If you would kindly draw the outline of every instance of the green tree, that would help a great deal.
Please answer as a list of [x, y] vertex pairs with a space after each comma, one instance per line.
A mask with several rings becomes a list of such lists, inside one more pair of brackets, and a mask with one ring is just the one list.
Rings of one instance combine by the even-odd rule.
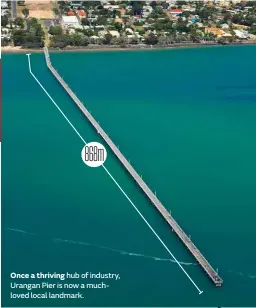
[[189, 32], [189, 28], [187, 26], [186, 22], [183, 21], [182, 18], [179, 18], [175, 27], [177, 31], [182, 32]]
[[30, 18], [27, 22], [27, 25], [30, 26], [32, 26], [38, 24], [38, 23], [37, 19], [33, 17], [34, 18]]
[[202, 36], [194, 27], [192, 30], [191, 28], [190, 37], [193, 42], [199, 43], [201, 41], [202, 37]]
[[255, 25], [256, 23], [256, 14], [248, 14], [245, 19], [245, 25], [250, 26]]
[[139, 41], [137, 36], [132, 38], [131, 38], [129, 42], [130, 44], [134, 44], [132, 45], [138, 44]]
[[122, 29], [122, 24], [120, 23], [114, 23], [114, 26], [115, 30], [119, 31], [119, 33]]
[[35, 23], [31, 22], [33, 23], [28, 23], [27, 26], [28, 26], [28, 30], [29, 34], [43, 38], [42, 37], [44, 36], [44, 32], [40, 24], [36, 23], [38, 22]]
[[64, 7], [66, 5], [65, 1], [57, 1], [57, 2], [59, 6], [60, 7]]
[[152, 1], [150, 4], [153, 9], [155, 9], [155, 8], [157, 5], [156, 1]]
[[94, 35], [94, 31], [91, 29], [85, 29], [87, 30], [83, 30], [84, 35], [89, 36], [89, 37]]
[[108, 34], [105, 34], [103, 42], [105, 44], [110, 44], [112, 39], [112, 35], [110, 33], [106, 33]]
[[158, 38], [155, 34], [151, 33], [146, 37], [145, 42], [146, 44], [150, 45], [154, 45], [158, 43]]
[[59, 15], [59, 10], [55, 7], [51, 10], [53, 11], [55, 15]]
[[82, 25], [86, 25], [89, 26], [90, 24], [91, 23], [87, 20], [89, 19], [83, 18], [81, 21]]
[[217, 9], [214, 7], [208, 7], [206, 6], [202, 8], [196, 10], [195, 14], [199, 15], [200, 18], [206, 20], [208, 20], [213, 14], [217, 12]]
[[132, 7], [131, 11], [131, 15], [141, 14], [141, 9], [142, 11], [143, 6], [145, 3], [145, 1], [131, 1], [131, 5]]
[[256, 25], [255, 25], [250, 28], [250, 33], [256, 35]]
[[107, 23], [107, 17], [103, 16], [99, 16], [95, 22], [96, 25], [106, 25]]
[[224, 15], [223, 21], [226, 23], [228, 21], [232, 19], [232, 14], [229, 12], [223, 11], [225, 12]]
[[70, 45], [71, 39], [70, 41], [70, 36], [66, 34], [67, 35], [61, 34], [63, 35], [53, 36], [51, 39], [50, 46], [52, 47], [59, 48], [63, 48], [69, 45]]
[[2, 38], [1, 41], [1, 46], [4, 46], [2, 47], [7, 46], [8, 46], [10, 42], [11, 41], [7, 38]]
[[1, 21], [1, 25], [2, 27], [6, 27], [6, 26], [8, 23], [8, 18], [5, 14], [3, 17], [2, 15]]
[[179, 1], [178, 3], [180, 6], [188, 4], [187, 3], [187, 1]]
[[21, 46], [23, 45], [25, 41], [26, 31], [24, 30], [16, 29], [18, 30], [14, 30], [12, 34], [12, 39], [15, 47], [16, 46]]
[[127, 45], [127, 38], [128, 37], [122, 36], [118, 38], [117, 37], [116, 43], [120, 45], [120, 47], [125, 48]]
[[161, 16], [162, 15], [166, 16], [165, 15], [165, 14], [162, 7], [160, 6], [156, 6], [155, 8], [155, 12]]
[[22, 8], [22, 12], [26, 19], [29, 15], [29, 9], [28, 8], [24, 8], [23, 10]]
[[144, 28], [140, 29], [138, 31], [140, 35], [144, 35], [146, 32], [144, 29]]
[[48, 34], [55, 35], [61, 35], [63, 32], [62, 27], [57, 25], [58, 26], [51, 26], [48, 32], [50, 33]]
[[24, 48], [40, 48], [44, 46], [44, 43], [41, 37], [39, 36], [28, 34], [27, 33], [24, 39], [24, 43], [22, 44]]
[[111, 17], [112, 14], [111, 11], [103, 9], [101, 9], [97, 12], [98, 14], [98, 15], [107, 17]]
[[232, 18], [232, 22], [236, 24], [238, 24], [242, 23], [243, 19], [243, 14], [239, 13], [241, 14], [235, 14]]
[[162, 46], [168, 45], [169, 43], [169, 41], [167, 37], [166, 36], [162, 36], [162, 35], [158, 37], [158, 44]]
[[227, 42], [226, 38], [222, 37], [221, 36], [218, 40], [218, 43], [223, 44], [227, 44]]
[[70, 45], [73, 46], [87, 46], [88, 44], [88, 39], [83, 36], [83, 35], [76, 33], [71, 35], [70, 36]]
[[165, 8], [165, 10], [168, 9], [169, 5], [169, 3], [168, 3], [164, 1], [164, 2], [161, 3], [161, 4], [164, 10]]
[[180, 15], [187, 18], [189, 17], [191, 13], [189, 11], [185, 11]]
[[24, 28], [24, 21], [21, 17], [17, 17], [14, 21], [14, 24], [21, 27], [22, 28]]

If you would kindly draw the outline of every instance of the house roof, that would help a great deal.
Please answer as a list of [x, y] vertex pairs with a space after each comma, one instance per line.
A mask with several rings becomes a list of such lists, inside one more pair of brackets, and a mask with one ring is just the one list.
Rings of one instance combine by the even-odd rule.
[[76, 13], [81, 16], [86, 16], [86, 12], [84, 10], [80, 10]]
[[63, 15], [62, 18], [65, 24], [66, 23], [79, 23], [77, 17], [75, 16], [67, 16]]
[[233, 36], [229, 33], [225, 33], [221, 36], [227, 37], [231, 37]]
[[176, 13], [181, 13], [184, 11], [181, 9], [172, 9], [171, 12]]
[[116, 10], [118, 11], [122, 14], [125, 14], [126, 13], [126, 9], [122, 8], [120, 8]]
[[250, 27], [244, 25], [236, 24], [233, 23], [233, 27], [238, 28], [246, 29]]
[[224, 31], [218, 28], [214, 27], [206, 27], [205, 30], [208, 31], [212, 32], [217, 35], [221, 35], [226, 32], [224, 32]]
[[122, 19], [117, 17], [116, 19], [115, 17], [115, 22], [118, 23], [123, 23], [123, 20]]
[[219, 29], [220, 28], [212, 27], [206, 27], [205, 30], [210, 31], [218, 31]]
[[118, 31], [112, 30], [113, 31], [109, 31], [109, 32], [112, 36], [119, 37], [120, 35]]

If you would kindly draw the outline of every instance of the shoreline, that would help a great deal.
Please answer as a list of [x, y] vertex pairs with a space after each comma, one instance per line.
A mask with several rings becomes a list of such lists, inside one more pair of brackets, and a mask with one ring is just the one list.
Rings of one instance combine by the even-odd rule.
[[[204, 47], [223, 46], [239, 46], [256, 45], [256, 41], [248, 41], [244, 42], [237, 42], [228, 44], [212, 43], [176, 43], [171, 45], [165, 46], [160, 46], [152, 47], [144, 45], [139, 46], [137, 45], [125, 47], [115, 46], [101, 46], [79, 47], [67, 47], [63, 49], [52, 48], [48, 48], [50, 52], [55, 52], [59, 53], [64, 52], [94, 52], [117, 51], [134, 51], [165, 50], [174, 49], [181, 48], [179, 49], [188, 48], [200, 48]], [[9, 46], [4, 46], [6, 47], [1, 47], [1, 53], [43, 53], [43, 49], [30, 49], [26, 48]]]

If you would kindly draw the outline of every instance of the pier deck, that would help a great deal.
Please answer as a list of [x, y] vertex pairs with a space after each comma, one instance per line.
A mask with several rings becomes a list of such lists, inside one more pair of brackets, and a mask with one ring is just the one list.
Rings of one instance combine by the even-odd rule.
[[44, 52], [47, 65], [50, 70], [63, 87], [83, 113], [93, 126], [97, 132], [104, 140], [122, 164], [130, 174], [152, 203], [179, 238], [197, 261], [215, 285], [216, 286], [220, 286], [224, 283], [222, 279], [209, 263], [176, 221], [170, 214], [159, 200], [123, 155], [118, 148], [104, 131], [98, 123], [73, 92], [66, 83], [60, 76], [54, 68], [51, 63], [49, 55], [48, 48], [44, 46]]

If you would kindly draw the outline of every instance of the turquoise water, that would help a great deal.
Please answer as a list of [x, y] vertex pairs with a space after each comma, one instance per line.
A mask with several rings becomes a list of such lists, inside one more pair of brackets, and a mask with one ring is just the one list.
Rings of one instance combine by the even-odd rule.
[[[4, 306], [256, 306], [255, 290], [256, 286], [255, 210], [256, 190], [256, 79], [255, 46], [238, 46], [156, 51], [75, 53], [56, 53], [51, 55], [52, 63], [122, 151], [167, 208], [171, 210], [173, 215], [214, 267], [218, 269], [224, 283], [223, 288], [215, 288], [118, 162], [108, 149], [106, 166], [179, 261], [185, 262], [184, 268], [204, 293], [200, 295], [154, 235], [103, 169], [86, 167], [81, 160], [82, 142], [29, 73], [26, 54], [3, 55], [3, 144], [2, 148], [3, 286], [2, 298]], [[29, 272], [111, 272], [120, 274], [121, 279], [105, 290], [86, 290], [84, 300], [9, 300], [10, 272]], [[45, 66], [43, 54], [32, 54], [31, 61], [33, 72], [87, 142], [100, 140], [97, 135]]]

